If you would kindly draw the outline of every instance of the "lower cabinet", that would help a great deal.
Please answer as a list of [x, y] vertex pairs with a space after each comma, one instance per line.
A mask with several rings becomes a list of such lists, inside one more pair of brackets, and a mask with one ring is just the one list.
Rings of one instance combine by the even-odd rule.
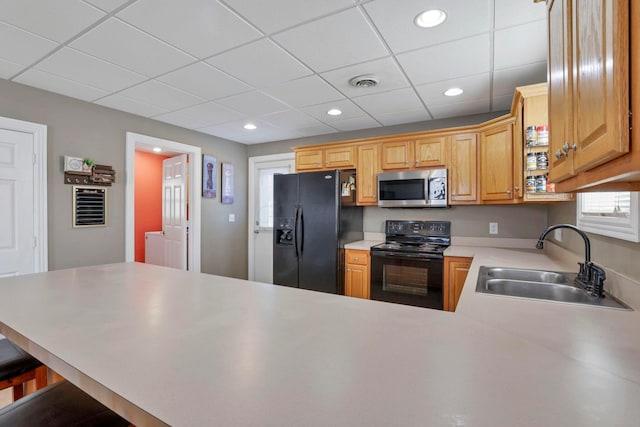
[[455, 311], [461, 293], [473, 258], [463, 257], [445, 257], [444, 270], [444, 311]]
[[345, 295], [353, 297], [368, 299], [370, 298], [370, 255], [369, 251], [363, 250], [346, 249], [345, 252]]

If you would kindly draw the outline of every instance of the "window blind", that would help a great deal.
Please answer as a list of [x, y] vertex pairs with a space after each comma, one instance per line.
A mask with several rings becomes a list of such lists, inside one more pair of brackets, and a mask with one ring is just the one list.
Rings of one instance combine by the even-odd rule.
[[631, 192], [604, 192], [602, 193], [586, 193], [582, 194], [581, 203], [581, 212], [583, 216], [600, 217], [620, 217], [625, 218], [629, 217], [631, 210]]
[[273, 214], [274, 210], [273, 201], [273, 174], [285, 174], [289, 172], [289, 167], [277, 167], [275, 168], [264, 168], [259, 170], [259, 227], [268, 228], [273, 228]]

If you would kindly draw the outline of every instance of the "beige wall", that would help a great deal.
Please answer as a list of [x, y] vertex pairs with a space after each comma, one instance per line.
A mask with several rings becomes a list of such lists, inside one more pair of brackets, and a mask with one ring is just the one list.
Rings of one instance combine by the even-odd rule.
[[[640, 282], [640, 243], [635, 243], [603, 236], [591, 233], [588, 234], [591, 244], [591, 260], [597, 264], [605, 266]], [[576, 225], [576, 202], [568, 202], [550, 206], [548, 212], [548, 225], [564, 223]], [[577, 254], [581, 257], [584, 257], [584, 242], [577, 233], [567, 230], [563, 230], [562, 236], [563, 242], [556, 242], [561, 246]]]
[[[125, 136], [128, 131], [202, 147], [202, 153], [216, 155], [219, 163], [229, 162], [235, 165], [235, 202], [231, 205], [222, 205], [219, 198], [202, 200], [202, 272], [246, 279], [247, 269], [247, 146], [185, 129], [0, 79], [0, 116], [48, 125], [48, 213], [49, 269], [53, 270], [71, 267], [124, 261]], [[71, 186], [63, 183], [62, 159], [65, 154], [82, 157], [90, 157], [99, 163], [112, 165], [116, 171], [116, 183], [108, 189], [108, 226], [103, 228], [73, 229], [71, 225]], [[228, 213], [236, 214], [236, 223], [228, 223]]]
[[[447, 220], [452, 222], [451, 236], [514, 238], [537, 238], [547, 226], [547, 205], [512, 205], [508, 206], [490, 205], [482, 206], [456, 206], [446, 209], [412, 209], [367, 207], [364, 211], [364, 230], [370, 232], [384, 232], [384, 223], [386, 219], [401, 220]], [[489, 235], [489, 222], [498, 222], [499, 235]]]

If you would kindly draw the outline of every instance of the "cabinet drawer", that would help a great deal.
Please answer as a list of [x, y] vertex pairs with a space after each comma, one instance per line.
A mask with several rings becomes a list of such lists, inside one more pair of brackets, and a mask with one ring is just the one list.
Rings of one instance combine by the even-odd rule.
[[346, 264], [368, 265], [369, 261], [369, 251], [351, 250], [346, 250]]

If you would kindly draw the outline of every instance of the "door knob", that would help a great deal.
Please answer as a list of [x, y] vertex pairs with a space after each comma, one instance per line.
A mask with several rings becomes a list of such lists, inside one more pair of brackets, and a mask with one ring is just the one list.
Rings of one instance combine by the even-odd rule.
[[259, 234], [260, 230], [259, 232], [259, 229], [254, 229], [254, 234]]

